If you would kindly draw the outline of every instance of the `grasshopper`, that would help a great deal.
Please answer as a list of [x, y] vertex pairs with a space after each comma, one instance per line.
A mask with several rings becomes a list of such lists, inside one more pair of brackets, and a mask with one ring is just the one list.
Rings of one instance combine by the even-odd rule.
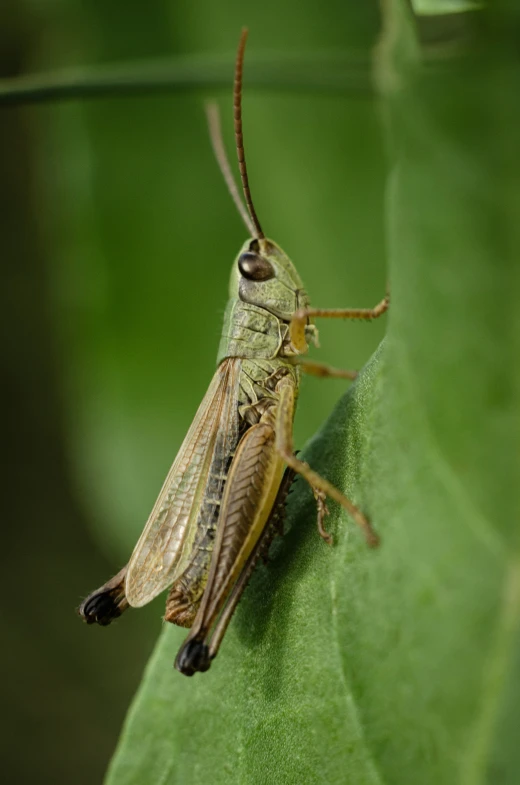
[[324, 526], [327, 496], [340, 504], [362, 530], [369, 546], [378, 545], [378, 537], [367, 518], [345, 495], [296, 456], [293, 447], [293, 421], [302, 371], [321, 376], [355, 378], [355, 372], [338, 370], [303, 358], [311, 343], [317, 344], [317, 329], [310, 321], [313, 317], [373, 319], [388, 310], [388, 295], [372, 309], [313, 309], [295, 267], [283, 250], [264, 235], [252, 201], [245, 158], [242, 128], [242, 79], [247, 30], [243, 29], [238, 47], [234, 83], [234, 123], [236, 147], [246, 209], [239, 194], [223, 145], [218, 112], [214, 104], [208, 108], [208, 120], [214, 152], [230, 192], [250, 233], [232, 266], [229, 293], [215, 375], [174, 462], [127, 566], [83, 602], [78, 612], [86, 622], [107, 625], [129, 607], [142, 607], [169, 587], [164, 620], [191, 629], [175, 660], [175, 667], [186, 676], [208, 670], [217, 653], [230, 619], [259, 557], [266, 552], [282, 518], [285, 499], [295, 474], [299, 474], [310, 484], [317, 502], [318, 531], [327, 542], [332, 541]]

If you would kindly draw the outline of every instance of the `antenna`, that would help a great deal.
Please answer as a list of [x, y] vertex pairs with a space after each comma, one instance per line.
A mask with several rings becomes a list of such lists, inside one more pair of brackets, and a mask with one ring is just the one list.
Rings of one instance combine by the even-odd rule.
[[205, 105], [210, 137], [214, 153], [220, 169], [232, 198], [246, 226], [252, 237], [257, 235], [256, 229], [242, 200], [232, 173], [229, 161], [225, 149], [222, 134], [219, 108], [215, 102], [210, 102]]
[[234, 124], [236, 145], [239, 167], [244, 195], [254, 229], [253, 236], [260, 240], [265, 237], [255, 211], [249, 187], [248, 177], [243, 143], [242, 122], [242, 108], [241, 104], [242, 94], [242, 87], [243, 65], [245, 48], [248, 35], [248, 28], [243, 28], [241, 34], [237, 53], [235, 69], [234, 90]]

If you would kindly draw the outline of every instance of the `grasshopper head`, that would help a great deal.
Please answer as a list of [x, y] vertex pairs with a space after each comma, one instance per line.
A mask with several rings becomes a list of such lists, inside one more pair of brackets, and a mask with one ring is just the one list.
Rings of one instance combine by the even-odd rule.
[[210, 135], [215, 154], [229, 191], [246, 226], [249, 230], [252, 238], [245, 242], [232, 268], [230, 284], [230, 297], [265, 309], [284, 321], [289, 321], [296, 310], [308, 307], [308, 299], [300, 278], [290, 259], [277, 244], [265, 237], [253, 204], [249, 183], [244, 150], [242, 126], [242, 78], [244, 54], [248, 31], [244, 28], [241, 34], [236, 61], [234, 87], [234, 123], [236, 147], [245, 205], [242, 201], [235, 183], [222, 138], [218, 108], [212, 104], [207, 107]]
[[308, 298], [300, 278], [292, 262], [280, 247], [270, 239], [262, 238], [245, 241], [233, 266], [230, 283], [230, 297], [264, 308], [285, 321], [289, 321], [293, 313], [300, 308], [308, 307]]

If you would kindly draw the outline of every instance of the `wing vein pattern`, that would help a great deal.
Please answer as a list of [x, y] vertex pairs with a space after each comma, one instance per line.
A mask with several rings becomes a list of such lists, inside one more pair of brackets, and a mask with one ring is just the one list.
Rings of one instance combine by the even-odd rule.
[[[212, 513], [204, 498], [209, 483], [212, 499], [219, 499], [226, 477], [227, 462], [238, 441], [238, 395], [241, 360], [237, 358], [228, 358], [219, 365], [191, 426], [170, 470], [129, 563], [126, 579], [126, 594], [129, 604], [134, 607], [142, 607], [169, 586], [189, 563], [193, 543], [199, 527], [195, 524], [210, 526]], [[201, 514], [209, 520], [199, 521]]]

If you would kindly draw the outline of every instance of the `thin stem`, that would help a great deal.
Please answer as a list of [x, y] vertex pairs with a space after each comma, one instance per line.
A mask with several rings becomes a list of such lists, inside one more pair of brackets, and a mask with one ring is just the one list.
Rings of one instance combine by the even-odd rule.
[[[197, 89], [222, 88], [228, 90], [233, 78], [232, 58], [191, 58], [150, 60], [139, 63], [123, 63], [102, 67], [88, 67], [59, 72], [0, 79], [0, 106], [62, 101], [104, 97], [121, 97], [130, 95], [165, 93]], [[267, 89], [330, 93], [351, 93], [371, 97], [374, 93], [371, 75], [369, 54], [344, 54], [332, 55], [325, 53], [301, 53], [290, 56], [283, 54], [252, 58], [248, 65], [248, 84], [252, 87]]]

